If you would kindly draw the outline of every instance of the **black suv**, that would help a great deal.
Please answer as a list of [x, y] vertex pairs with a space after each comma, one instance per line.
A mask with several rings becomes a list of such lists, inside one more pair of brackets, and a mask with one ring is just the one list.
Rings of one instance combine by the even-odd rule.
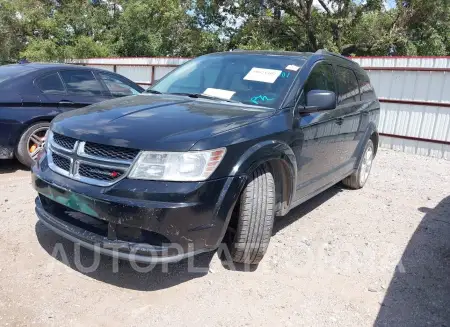
[[194, 254], [215, 249], [225, 243], [234, 262], [256, 264], [261, 260], [269, 244], [275, 216], [284, 216], [293, 208], [340, 181], [349, 188], [358, 189], [366, 183], [378, 145], [377, 123], [379, 118], [380, 105], [367, 74], [355, 62], [331, 53], [251, 52], [240, 51], [206, 55], [190, 61], [176, 69], [143, 94], [108, 101], [59, 115], [52, 123], [45, 152], [33, 168], [33, 184], [39, 195], [36, 201], [36, 211], [40, 220], [55, 232], [85, 247], [124, 259], [142, 262], [159, 263], [177, 261]]

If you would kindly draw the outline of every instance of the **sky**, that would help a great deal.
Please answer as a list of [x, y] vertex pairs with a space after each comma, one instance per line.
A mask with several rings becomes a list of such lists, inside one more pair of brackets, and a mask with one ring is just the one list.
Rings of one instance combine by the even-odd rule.
[[384, 0], [385, 6], [386, 9], [391, 9], [395, 7], [395, 4], [396, 6], [395, 0], [386, 0], [385, 2]]

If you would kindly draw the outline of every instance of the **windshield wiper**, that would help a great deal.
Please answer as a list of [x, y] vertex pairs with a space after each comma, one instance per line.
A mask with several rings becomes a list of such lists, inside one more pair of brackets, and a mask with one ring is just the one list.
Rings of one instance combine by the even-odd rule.
[[155, 90], [149, 89], [148, 89], [143, 93], [161, 94], [163, 93]]
[[201, 98], [219, 101], [224, 101], [234, 103], [242, 103], [242, 102], [234, 100], [228, 99], [226, 99], [209, 95], [207, 95], [199, 93], [168, 93], [170, 94], [186, 96], [193, 98]]

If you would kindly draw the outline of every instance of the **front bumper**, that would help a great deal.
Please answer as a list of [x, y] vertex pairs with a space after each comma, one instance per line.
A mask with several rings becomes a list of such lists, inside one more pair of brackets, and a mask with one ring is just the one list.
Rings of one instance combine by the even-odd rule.
[[[0, 122], [0, 159], [11, 159], [14, 157], [14, 153], [16, 145], [21, 133], [23, 126], [22, 124], [9, 122], [8, 123]], [[8, 117], [8, 114], [5, 116]]]
[[64, 237], [85, 247], [104, 254], [138, 262], [155, 263], [173, 262], [198, 253], [212, 250], [218, 247], [226, 231], [232, 211], [245, 182], [245, 177], [237, 176], [202, 182], [161, 182], [124, 179], [109, 187], [102, 187], [85, 184], [60, 175], [50, 170], [45, 158], [32, 168], [32, 184], [39, 194], [36, 200], [36, 212], [39, 219], [52, 230]]

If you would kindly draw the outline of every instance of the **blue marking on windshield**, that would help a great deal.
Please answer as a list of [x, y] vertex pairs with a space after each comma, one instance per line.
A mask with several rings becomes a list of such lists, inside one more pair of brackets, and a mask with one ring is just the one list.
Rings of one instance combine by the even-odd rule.
[[272, 101], [276, 99], [274, 98], [268, 98], [268, 97], [263, 95], [259, 95], [251, 98], [251, 102], [258, 105], [261, 103], [259, 102], [263, 102]]

